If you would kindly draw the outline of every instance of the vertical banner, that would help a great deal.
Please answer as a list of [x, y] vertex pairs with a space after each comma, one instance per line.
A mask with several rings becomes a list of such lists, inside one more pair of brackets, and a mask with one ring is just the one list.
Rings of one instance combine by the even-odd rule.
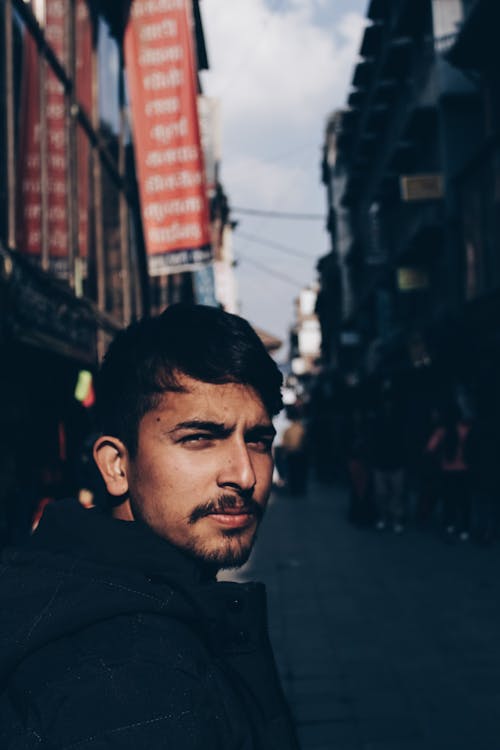
[[37, 45], [29, 32], [25, 31], [23, 41], [23, 66], [20, 113], [19, 156], [18, 165], [19, 185], [16, 236], [16, 242], [19, 251], [41, 260], [42, 232], [41, 177], [40, 122], [40, 71]]
[[[24, 53], [19, 164], [20, 178], [20, 203], [17, 237], [19, 250], [40, 261], [42, 256], [43, 226], [45, 222], [49, 267], [58, 276], [63, 278], [68, 276], [68, 249], [69, 245], [67, 203], [69, 153], [66, 129], [66, 103], [64, 87], [49, 65], [45, 64], [44, 111], [46, 128], [44, 141], [42, 142], [40, 87], [41, 61], [36, 44], [30, 33], [26, 30], [24, 42]], [[45, 17], [39, 19], [48, 43], [63, 66], [67, 56], [67, 17], [69, 6], [64, 0], [45, 0]], [[91, 101], [91, 80], [88, 74], [91, 51], [91, 33], [90, 20], [85, 0], [77, 0], [77, 22], [79, 67], [81, 71], [77, 85], [78, 93], [89, 106]], [[88, 191], [83, 186], [88, 184], [88, 163], [85, 159], [85, 149], [79, 149], [78, 165], [79, 179], [79, 254], [86, 257], [88, 230]], [[45, 202], [41, 199], [44, 191]]]
[[[76, 95], [78, 102], [83, 108], [90, 120], [92, 111], [92, 77], [90, 73], [92, 65], [92, 25], [87, 0], [76, 0], [76, 19], [75, 23], [76, 49]], [[91, 152], [89, 140], [82, 128], [77, 127], [77, 180], [78, 202], [78, 248], [80, 258], [87, 260], [89, 236], [89, 230], [90, 164]]]
[[125, 52], [144, 233], [150, 275], [154, 276], [184, 270], [193, 270], [193, 266], [206, 264], [211, 258], [208, 205], [197, 108], [197, 89], [191, 0], [134, 0], [125, 36]]

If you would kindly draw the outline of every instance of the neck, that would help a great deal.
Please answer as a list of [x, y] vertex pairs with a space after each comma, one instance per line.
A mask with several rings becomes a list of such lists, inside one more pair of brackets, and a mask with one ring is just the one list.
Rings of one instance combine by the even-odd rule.
[[112, 517], [118, 520], [129, 521], [135, 521], [131, 508], [129, 500], [128, 499], [119, 505], [112, 508]]

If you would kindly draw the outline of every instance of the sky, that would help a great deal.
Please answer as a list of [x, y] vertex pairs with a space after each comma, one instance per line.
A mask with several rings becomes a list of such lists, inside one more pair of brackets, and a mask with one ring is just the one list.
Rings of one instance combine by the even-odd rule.
[[[234, 234], [234, 253], [238, 263], [236, 271], [241, 313], [252, 323], [285, 340], [294, 316], [294, 300], [302, 287], [316, 281], [316, 261], [330, 250], [326, 229], [326, 191], [320, 180], [320, 167], [326, 120], [331, 112], [345, 105], [365, 23], [367, 0], [203, 0], [200, 4], [210, 67], [202, 76], [203, 93], [220, 99], [222, 134], [221, 180], [231, 206], [277, 212], [321, 214], [320, 220], [273, 219], [233, 213], [231, 217], [239, 222]], [[286, 349], [281, 349], [278, 359], [286, 359]]]

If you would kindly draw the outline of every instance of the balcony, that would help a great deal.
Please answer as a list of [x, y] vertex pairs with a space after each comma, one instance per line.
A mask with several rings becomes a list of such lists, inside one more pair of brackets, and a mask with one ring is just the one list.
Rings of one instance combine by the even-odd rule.
[[378, 104], [375, 104], [369, 111], [367, 115], [367, 126], [368, 130], [374, 131], [378, 131], [379, 129], [385, 122], [388, 116], [389, 111], [389, 107], [387, 103], [382, 103]]
[[364, 58], [373, 58], [379, 53], [382, 42], [383, 34], [386, 25], [378, 22], [366, 27], [363, 38], [360, 50], [360, 56]]
[[433, 261], [439, 253], [442, 246], [443, 228], [443, 216], [442, 203], [438, 201], [430, 202], [414, 203], [416, 204], [399, 204], [388, 220], [390, 231], [391, 254], [397, 263], [412, 263], [427, 265]]
[[476, 70], [482, 70], [494, 65], [494, 61], [498, 61], [498, 24], [499, 18], [498, 3], [485, 0], [476, 0], [470, 4], [469, 11], [455, 42], [446, 55], [447, 59], [454, 65], [463, 69]]
[[367, 17], [374, 21], [379, 21], [384, 20], [387, 16], [389, 12], [390, 2], [387, 0], [371, 0], [368, 8]]
[[354, 88], [367, 88], [371, 85], [374, 73], [375, 61], [372, 57], [361, 61], [357, 64], [353, 75], [352, 84]]
[[346, 208], [352, 207], [355, 203], [362, 187], [363, 175], [363, 171], [356, 169], [351, 171], [346, 183], [345, 191], [340, 202], [343, 207]]
[[360, 109], [363, 105], [366, 99], [367, 93], [366, 89], [355, 89], [349, 93], [347, 102], [349, 107], [352, 109]]
[[382, 74], [387, 78], [400, 77], [407, 72], [411, 62], [411, 54], [413, 46], [413, 39], [409, 36], [400, 36], [391, 40], [388, 47], [387, 53], [385, 57]]
[[374, 101], [381, 103], [390, 103], [396, 94], [398, 83], [395, 77], [390, 78], [386, 77], [382, 77], [375, 83]]

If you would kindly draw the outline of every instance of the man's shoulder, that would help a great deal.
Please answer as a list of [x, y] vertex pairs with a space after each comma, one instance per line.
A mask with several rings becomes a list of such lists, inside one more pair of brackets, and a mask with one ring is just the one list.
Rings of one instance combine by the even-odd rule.
[[22, 732], [32, 728], [43, 738], [47, 737], [55, 747], [65, 747], [77, 743], [80, 749], [99, 747], [98, 742], [111, 737], [109, 748], [116, 748], [159, 747], [160, 736], [167, 747], [212, 748], [206, 737], [211, 734], [219, 738], [212, 747], [232, 747], [232, 734], [239, 732], [233, 720], [239, 709], [226, 683], [224, 675], [194, 626], [166, 606], [164, 610], [122, 612], [100, 618], [46, 641], [24, 655], [11, 674], [2, 701], [6, 705], [15, 705], [18, 716], [22, 717]]
[[76, 744], [80, 750], [97, 747], [106, 742], [105, 748], [172, 747], [191, 749], [230, 747], [238, 730], [233, 721], [234, 706], [227, 705], [216, 673], [206, 664], [195, 669], [192, 662], [186, 663], [185, 654], [180, 654], [176, 660], [171, 653], [168, 658], [159, 653], [150, 658], [136, 651], [127, 655], [100, 649], [98, 643], [93, 653], [81, 652], [79, 660], [69, 660], [39, 678], [36, 686], [27, 671], [23, 676], [29, 680], [22, 686], [19, 674], [4, 699], [8, 701], [13, 695], [16, 707], [22, 717], [20, 732], [33, 731], [52, 747], [71, 747]]

